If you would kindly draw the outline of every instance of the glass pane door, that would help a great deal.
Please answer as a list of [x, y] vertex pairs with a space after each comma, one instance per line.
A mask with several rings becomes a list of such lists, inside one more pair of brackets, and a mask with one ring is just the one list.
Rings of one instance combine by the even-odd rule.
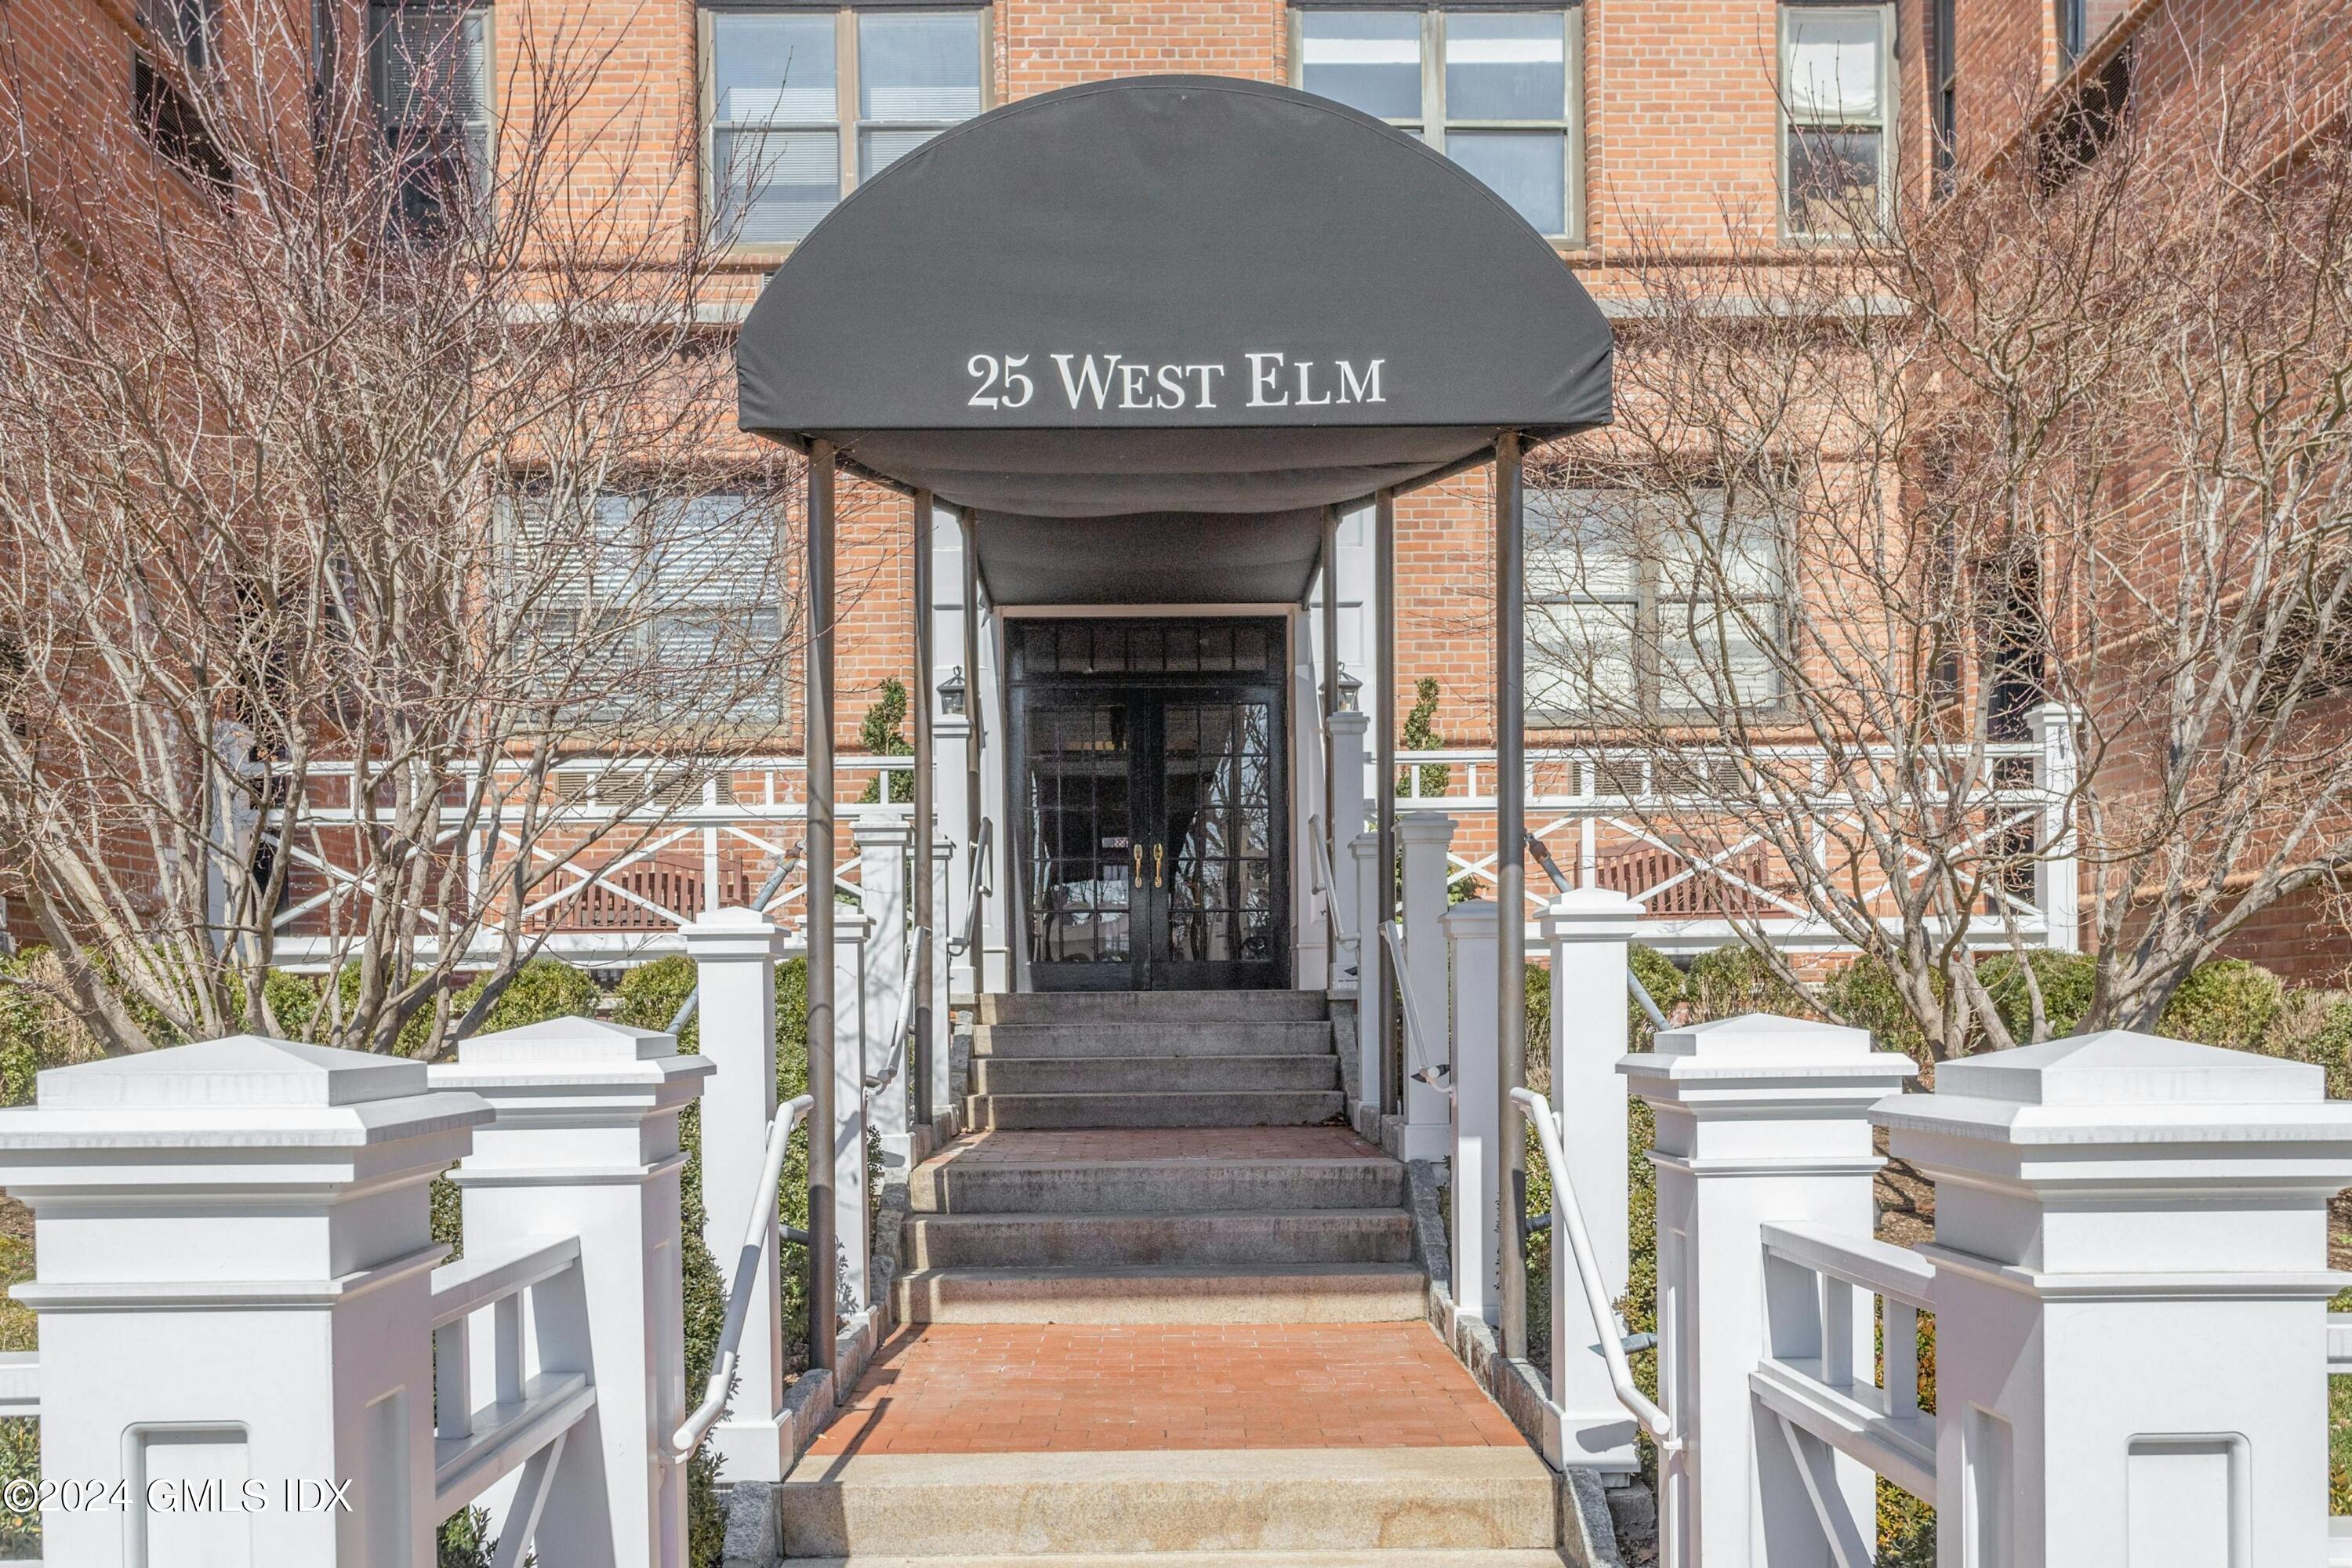
[[1131, 868], [1135, 858], [1130, 809], [1133, 764], [1130, 704], [1116, 699], [1067, 705], [1043, 703], [1030, 706], [1025, 716], [1024, 823], [1030, 963], [1034, 970], [1075, 971], [1064, 983], [1091, 989], [1127, 989], [1132, 985]]
[[[1161, 837], [1170, 861], [1164, 943], [1153, 956], [1179, 967], [1203, 966], [1190, 983], [1213, 984], [1243, 984], [1239, 967], [1278, 962], [1283, 942], [1276, 900], [1274, 705], [1268, 700], [1170, 700], [1161, 708]], [[1222, 978], [1208, 970], [1233, 970]]]

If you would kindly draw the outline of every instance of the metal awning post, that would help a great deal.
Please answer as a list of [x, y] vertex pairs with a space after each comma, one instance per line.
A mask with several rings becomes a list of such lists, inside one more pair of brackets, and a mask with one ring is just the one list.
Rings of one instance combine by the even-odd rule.
[[919, 1127], [929, 1126], [936, 1118], [931, 1080], [934, 944], [929, 934], [938, 930], [932, 847], [937, 837], [934, 724], [936, 671], [933, 652], [934, 578], [932, 493], [918, 488], [913, 499], [914, 664], [916, 669], [913, 806], [913, 926], [920, 938], [914, 962], [914, 1043], [908, 1052], [913, 1122]]
[[[981, 653], [981, 594], [975, 523], [970, 508], [959, 509], [962, 580], [962, 653], [969, 728], [965, 745], [966, 784], [966, 840], [969, 854], [976, 856], [993, 851], [982, 844], [983, 820], [982, 755], [988, 739], [984, 727]], [[971, 947], [963, 957], [970, 967], [975, 998], [986, 990], [984, 921], [976, 921], [971, 927]], [[976, 888], [993, 888], [992, 868], [983, 868]]]
[[[1334, 770], [1337, 752], [1330, 717], [1339, 710], [1339, 682], [1337, 582], [1337, 507], [1324, 508], [1320, 535], [1321, 590], [1319, 637], [1321, 647], [1321, 733], [1323, 782], [1321, 820], [1326, 853], [1323, 863], [1327, 868], [1338, 865], [1342, 843], [1334, 816], [1338, 794]], [[1338, 980], [1339, 918], [1334, 889], [1325, 888], [1326, 990]]]
[[1510, 1096], [1526, 1079], [1524, 841], [1525, 836], [1524, 562], [1522, 443], [1517, 431], [1498, 437], [1494, 454], [1495, 592], [1495, 706], [1496, 833], [1498, 1101], [1490, 1124], [1505, 1131], [1498, 1141], [1498, 1190], [1506, 1211], [1496, 1225], [1500, 1347], [1505, 1356], [1524, 1359], [1527, 1350], [1523, 1220], [1526, 1208], [1523, 1135]]
[[[1376, 822], [1378, 907], [1383, 921], [1394, 918], [1398, 904], [1396, 813], [1396, 724], [1397, 719], [1394, 513], [1394, 490], [1382, 488], [1375, 498], [1375, 692]], [[1377, 958], [1376, 983], [1381, 1079], [1368, 1098], [1386, 1114], [1402, 1114], [1403, 1075], [1393, 964], [1387, 943], [1375, 940], [1376, 932], [1367, 932], [1362, 939]]]
[[810, 442], [808, 460], [807, 595], [810, 641], [805, 680], [806, 845], [806, 1042], [811, 1109], [808, 1170], [810, 1254], [809, 1353], [812, 1368], [834, 1369], [836, 1329], [836, 1247], [833, 1157], [836, 1121], [834, 1062], [836, 1037], [835, 880], [835, 868], [834, 757], [835, 457], [832, 443], [818, 438]]

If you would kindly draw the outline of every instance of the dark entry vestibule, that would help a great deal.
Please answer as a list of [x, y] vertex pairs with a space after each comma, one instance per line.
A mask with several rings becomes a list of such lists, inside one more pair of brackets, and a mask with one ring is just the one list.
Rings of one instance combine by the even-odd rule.
[[1008, 631], [1017, 845], [1028, 985], [1036, 990], [1263, 989], [1289, 984], [1286, 721], [1283, 679], [1286, 626], [1278, 618], [1040, 619], [1017, 621]]

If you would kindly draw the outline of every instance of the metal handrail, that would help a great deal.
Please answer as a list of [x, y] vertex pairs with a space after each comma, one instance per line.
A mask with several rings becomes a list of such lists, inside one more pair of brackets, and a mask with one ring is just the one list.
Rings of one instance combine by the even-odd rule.
[[[780, 858], [751, 906], [756, 911], [763, 911], [800, 861], [802, 852], [796, 849], [790, 856]], [[676, 1037], [698, 1009], [698, 981], [688, 992], [672, 1018], [666, 1032]]]
[[1346, 914], [1337, 895], [1338, 884], [1331, 849], [1319, 816], [1310, 816], [1308, 837], [1314, 851], [1314, 868], [1318, 880], [1315, 891], [1322, 896], [1338, 942], [1343, 947], [1353, 946], [1354, 938], [1348, 928]]
[[751, 1291], [768, 1267], [768, 1241], [778, 1235], [776, 1214], [782, 1172], [791, 1134], [797, 1122], [814, 1109], [814, 1097], [804, 1093], [781, 1106], [771, 1123], [760, 1184], [755, 1192], [727, 1304], [726, 1312], [703, 1402], [671, 1436], [667, 1458], [676, 1462], [691, 1455], [725, 1410], [740, 1352]]
[[1402, 934], [1395, 921], [1385, 921], [1380, 929], [1388, 950], [1409, 1049], [1420, 1067], [1410, 1076], [1433, 1089], [1450, 1094], [1451, 1063], [1433, 1061], [1427, 1049], [1417, 1005], [1409, 979]]
[[1510, 1096], [1536, 1129], [1551, 1183], [1555, 1235], [1565, 1233], [1589, 1313], [1597, 1329], [1603, 1357], [1615, 1397], [1666, 1454], [1678, 1452], [1684, 1444], [1671, 1417], [1635, 1385], [1623, 1345], [1617, 1334], [1615, 1314], [1600, 1277], [1588, 1228], [1567, 1173], [1559, 1125], [1549, 1105], [1532, 1090], [1520, 1087], [1510, 1089]]
[[950, 958], [961, 957], [971, 952], [977, 939], [982, 897], [994, 889], [984, 882], [983, 874], [988, 865], [992, 839], [992, 821], [983, 816], [972, 845], [967, 892], [967, 910], [964, 932], [961, 937], [950, 939], [947, 951]]
[[930, 927], [918, 925], [908, 942], [898, 998], [897, 1014], [889, 1037], [889, 1053], [882, 1069], [865, 1078], [865, 1086], [868, 1099], [896, 1078], [903, 1064], [915, 1013], [912, 1003], [916, 987], [917, 959], [930, 940]]

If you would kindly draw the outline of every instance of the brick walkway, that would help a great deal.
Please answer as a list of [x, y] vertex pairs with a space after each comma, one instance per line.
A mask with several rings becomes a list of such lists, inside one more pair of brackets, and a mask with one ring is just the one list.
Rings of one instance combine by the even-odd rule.
[[1036, 1131], [993, 1131], [967, 1134], [950, 1146], [940, 1158], [944, 1164], [976, 1163], [1024, 1164], [1122, 1161], [1189, 1161], [1203, 1163], [1292, 1159], [1377, 1158], [1381, 1152], [1347, 1128], [1335, 1126], [1270, 1126], [1223, 1129], [1147, 1128], [1115, 1130]]
[[1223, 1326], [926, 1325], [895, 1337], [861, 1383], [851, 1404], [812, 1446], [815, 1455], [1265, 1448], [1525, 1447], [1522, 1437], [1423, 1322], [1336, 1325]]

